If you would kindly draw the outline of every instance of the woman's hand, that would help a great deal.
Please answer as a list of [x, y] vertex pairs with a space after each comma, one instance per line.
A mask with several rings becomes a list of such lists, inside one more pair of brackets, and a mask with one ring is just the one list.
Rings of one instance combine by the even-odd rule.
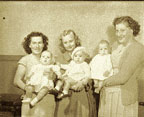
[[109, 77], [107, 80], [106, 78], [103, 82], [103, 86], [110, 86], [111, 82], [111, 79]]
[[106, 77], [108, 77], [110, 73], [111, 72], [107, 71], [105, 72], [104, 72], [103, 76]]
[[33, 93], [34, 91], [34, 87], [30, 85], [26, 85], [25, 87], [25, 91], [28, 92], [29, 92]]

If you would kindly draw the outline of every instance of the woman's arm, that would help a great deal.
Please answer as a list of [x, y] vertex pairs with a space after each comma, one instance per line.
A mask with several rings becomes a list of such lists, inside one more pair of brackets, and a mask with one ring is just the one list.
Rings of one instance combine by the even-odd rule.
[[61, 69], [67, 70], [68, 68], [69, 70], [69, 65], [67, 64], [62, 64], [60, 65]]
[[133, 47], [134, 48], [130, 48], [128, 52], [129, 52], [129, 53], [125, 59], [124, 57], [124, 59], [119, 72], [115, 75], [105, 80], [104, 83], [105, 86], [120, 85], [122, 85], [126, 83], [131, 77], [135, 72], [136, 70], [141, 64], [144, 59], [143, 57], [144, 51], [143, 53], [143, 48], [139, 48]]
[[23, 81], [22, 78], [23, 80], [26, 70], [26, 68], [22, 65], [18, 65], [18, 66], [14, 79], [14, 85], [24, 90], [25, 90], [26, 85]]
[[53, 65], [52, 68], [53, 71], [58, 77], [60, 80], [62, 77], [62, 72], [61, 74], [59, 65]]

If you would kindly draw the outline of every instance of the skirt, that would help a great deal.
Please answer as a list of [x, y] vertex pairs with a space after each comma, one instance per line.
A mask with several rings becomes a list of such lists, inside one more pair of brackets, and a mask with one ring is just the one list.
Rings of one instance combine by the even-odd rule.
[[121, 94], [121, 90], [120, 86], [116, 86], [118, 87], [106, 87], [103, 91], [102, 89], [100, 100], [100, 104], [99, 108], [98, 117], [138, 117], [138, 101], [137, 101], [133, 104], [127, 105], [123, 105], [122, 103]]
[[[21, 117], [54, 117], [55, 103], [54, 95], [48, 94], [47, 94], [44, 98], [37, 103], [34, 107], [30, 108], [29, 103], [23, 103], [22, 106], [22, 113]], [[32, 96], [35, 97], [35, 95]]]
[[85, 90], [83, 89], [82, 91], [78, 92], [72, 92], [72, 93], [71, 97], [69, 97], [65, 98], [60, 101], [59, 100], [56, 104], [55, 117], [89, 117], [89, 104], [87, 94]]

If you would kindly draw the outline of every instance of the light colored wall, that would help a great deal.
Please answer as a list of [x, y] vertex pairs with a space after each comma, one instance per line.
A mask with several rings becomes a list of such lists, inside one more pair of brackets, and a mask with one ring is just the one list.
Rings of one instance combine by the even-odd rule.
[[[113, 19], [118, 16], [127, 15], [131, 16], [135, 19], [142, 25], [142, 29], [139, 36], [139, 40], [141, 41], [144, 35], [143, 33], [144, 27], [143, 28], [144, 23], [143, 21], [144, 13], [143, 15], [144, 7], [144, 2], [135, 2], [137, 1], [130, 2], [126, 2], [122, 1], [118, 2], [110, 1], [86, 1], [88, 2], [82, 1], [76, 2], [68, 1], [70, 2], [62, 1], [38, 1], [40, 2], [32, 1], [6, 1], [8, 2], [1, 1], [0, 4], [0, 55], [21, 55], [25, 54], [25, 53], [21, 45], [22, 40], [26, 35], [32, 31], [39, 31], [45, 33], [49, 38], [49, 48], [53, 53], [57, 54], [58, 50], [57, 45], [58, 45], [57, 41], [60, 34], [63, 30], [68, 29], [73, 29], [79, 36], [82, 41], [82, 43], [87, 49], [91, 56], [99, 40], [104, 39], [108, 39], [113, 40], [114, 38], [112, 28], [111, 29]], [[2, 18], [5, 17], [5, 19]]]

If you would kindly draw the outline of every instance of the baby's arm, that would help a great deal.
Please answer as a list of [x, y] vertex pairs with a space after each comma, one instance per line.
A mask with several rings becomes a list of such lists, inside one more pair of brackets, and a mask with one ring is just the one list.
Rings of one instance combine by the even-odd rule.
[[30, 80], [30, 79], [34, 74], [36, 70], [36, 66], [33, 66], [27, 76], [27, 79]]
[[60, 68], [65, 70], [69, 69], [69, 65], [67, 64], [62, 64], [61, 63]]
[[65, 70], [65, 72], [62, 76], [62, 77], [66, 77], [69, 72], [69, 70], [70, 70], [72, 66], [72, 62], [69, 63], [71, 64], [61, 64], [60, 67], [61, 69]]
[[57, 65], [53, 65], [52, 68], [53, 72], [58, 76], [58, 79], [61, 79], [62, 78], [62, 74], [60, 70], [60, 67]]
[[63, 77], [67, 77], [70, 71], [70, 69], [67, 69], [63, 75], [61, 76]]

